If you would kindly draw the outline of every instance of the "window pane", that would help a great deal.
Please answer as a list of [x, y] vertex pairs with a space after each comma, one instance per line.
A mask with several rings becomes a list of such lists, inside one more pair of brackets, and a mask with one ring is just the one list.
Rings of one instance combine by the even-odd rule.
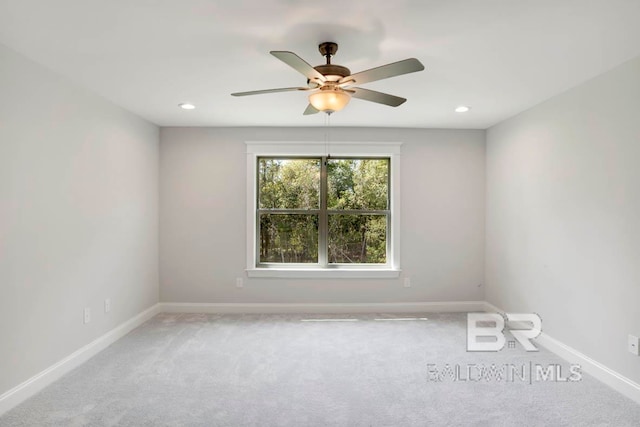
[[384, 210], [388, 208], [389, 159], [330, 159], [327, 163], [328, 186], [327, 205], [328, 209], [344, 209], [357, 210], [361, 209], [374, 210]]
[[318, 216], [314, 214], [260, 214], [260, 262], [265, 263], [318, 263]]
[[387, 219], [386, 215], [353, 215], [331, 214], [329, 218], [329, 233], [328, 246], [330, 263], [386, 263], [386, 239]]
[[259, 209], [319, 209], [320, 172], [320, 159], [275, 159], [259, 158], [258, 182], [259, 188]]

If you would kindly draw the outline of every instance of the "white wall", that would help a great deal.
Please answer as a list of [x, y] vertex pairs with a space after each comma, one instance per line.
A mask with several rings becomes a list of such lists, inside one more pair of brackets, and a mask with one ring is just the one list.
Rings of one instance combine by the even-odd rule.
[[487, 130], [487, 159], [486, 294], [488, 301], [507, 311], [540, 313], [543, 321], [543, 330], [553, 337], [640, 383], [640, 359], [626, 351], [627, 333], [640, 334], [640, 57]]
[[[157, 231], [158, 131], [156, 127], [86, 91], [6, 48], [0, 45], [0, 385], [0, 395], [157, 302], [158, 298]], [[94, 314], [91, 323], [82, 325], [83, 307], [91, 307]], [[112, 312], [104, 315], [103, 299], [112, 298]]]
[[[356, 128], [332, 128], [331, 141], [403, 141], [401, 160], [402, 208], [401, 265], [403, 275], [412, 277], [412, 288], [403, 288], [401, 279], [373, 280], [246, 279], [245, 273], [246, 141], [324, 141], [325, 128], [162, 128], [161, 133], [160, 189], [161, 195], [160, 219], [161, 239], [161, 302], [270, 302], [274, 303], [311, 302], [317, 303], [368, 302], [458, 301], [483, 299], [483, 289], [479, 288], [484, 276], [484, 223], [485, 131], [466, 131]], [[245, 288], [235, 287], [235, 277], [245, 277]]]

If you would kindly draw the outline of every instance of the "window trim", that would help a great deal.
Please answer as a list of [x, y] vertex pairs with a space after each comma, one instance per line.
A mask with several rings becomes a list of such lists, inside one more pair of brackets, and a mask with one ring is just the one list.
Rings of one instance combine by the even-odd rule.
[[[246, 192], [247, 196], [246, 229], [246, 270], [249, 277], [303, 278], [399, 278], [400, 269], [400, 156], [401, 142], [327, 142], [300, 142], [246, 141], [247, 168]], [[341, 264], [324, 267], [279, 266], [258, 267], [256, 258], [257, 254], [257, 157], [320, 157], [328, 155], [335, 157], [358, 157], [365, 158], [388, 157], [390, 161], [390, 221], [388, 261], [386, 265], [374, 264], [370, 265], [358, 264], [353, 266]]]

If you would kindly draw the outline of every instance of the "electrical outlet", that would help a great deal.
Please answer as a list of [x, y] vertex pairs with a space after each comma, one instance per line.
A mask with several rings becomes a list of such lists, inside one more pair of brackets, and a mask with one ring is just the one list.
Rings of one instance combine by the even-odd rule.
[[629, 336], [628, 334], [628, 351], [633, 354], [637, 356], [640, 355], [640, 341], [638, 337], [630, 334]]
[[85, 308], [83, 314], [83, 321], [85, 325], [91, 321], [91, 309], [89, 308]]
[[404, 287], [407, 288], [411, 287], [411, 279], [409, 277], [405, 277], [404, 280]]
[[104, 311], [105, 313], [109, 313], [111, 310], [111, 302], [110, 298], [108, 298], [104, 300]]
[[236, 287], [239, 288], [243, 288], [243, 279], [241, 278], [236, 278]]

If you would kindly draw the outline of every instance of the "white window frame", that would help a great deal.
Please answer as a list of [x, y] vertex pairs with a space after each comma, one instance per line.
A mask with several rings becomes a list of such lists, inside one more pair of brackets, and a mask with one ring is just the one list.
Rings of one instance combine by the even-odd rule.
[[[249, 277], [302, 278], [398, 278], [400, 273], [400, 160], [401, 142], [333, 142], [329, 145], [325, 142], [293, 142], [247, 141], [247, 170], [246, 190], [247, 200], [246, 225], [246, 270]], [[391, 220], [389, 262], [385, 265], [364, 265], [324, 268], [314, 266], [306, 267], [271, 267], [267, 268], [257, 267], [257, 226], [256, 222], [257, 196], [257, 159], [262, 156], [269, 157], [285, 156], [292, 157], [326, 156], [329, 154], [333, 157], [374, 157], [389, 158], [391, 171], [390, 182], [390, 214]]]

